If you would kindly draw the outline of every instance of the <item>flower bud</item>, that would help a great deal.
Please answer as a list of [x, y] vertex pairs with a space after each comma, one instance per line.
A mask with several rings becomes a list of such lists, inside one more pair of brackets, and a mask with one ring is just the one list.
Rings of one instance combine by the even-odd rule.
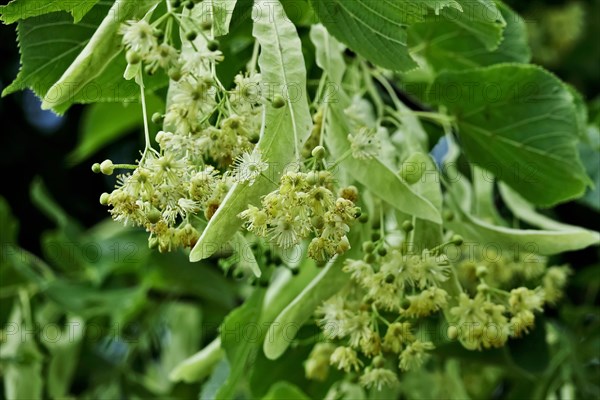
[[193, 1], [189, 0], [184, 3], [185, 8], [189, 9], [190, 10], [194, 8], [195, 4]]
[[105, 192], [106, 193], [102, 193], [100, 197], [100, 204], [106, 206], [109, 204], [110, 200], [110, 194]]
[[362, 213], [360, 217], [358, 219], [359, 222], [364, 224], [368, 222], [369, 218], [368, 214], [364, 213]]
[[162, 215], [157, 209], [153, 209], [147, 213], [147, 218], [150, 223], [155, 224], [161, 219]]
[[93, 172], [97, 174], [101, 173], [101, 168], [99, 163], [94, 163], [91, 168]]
[[454, 219], [454, 213], [450, 210], [444, 210], [443, 212], [443, 216], [444, 220], [449, 221], [447, 222], [452, 222]]
[[449, 326], [447, 329], [447, 334], [449, 339], [452, 340], [456, 340], [458, 337], [459, 331], [458, 333], [458, 328], [455, 326]]
[[213, 52], [219, 49], [220, 44], [218, 40], [213, 40], [215, 39], [211, 40], [207, 43], [207, 48], [212, 52]]
[[411, 221], [410, 221], [407, 220], [402, 223], [402, 230], [408, 233], [409, 232], [411, 232], [414, 228], [414, 227]]
[[107, 159], [100, 164], [100, 172], [106, 175], [112, 175], [112, 174], [114, 170], [114, 166], [112, 161]]
[[479, 278], [483, 278], [487, 276], [488, 275], [488, 271], [487, 267], [483, 265], [479, 265], [476, 269], [476, 276]]
[[457, 246], [461, 246], [464, 242], [464, 240], [462, 236], [460, 235], [453, 235], [451, 239], [451, 242]]
[[190, 31], [186, 33], [186, 39], [189, 41], [194, 41], [197, 37], [198, 36], [197, 32], [193, 31]]
[[200, 27], [205, 31], [206, 31], [212, 28], [212, 21], [209, 19], [205, 19], [200, 23]]
[[387, 255], [387, 249], [384, 247], [380, 247], [377, 252], [379, 256], [383, 257]]
[[163, 117], [164, 118], [162, 114], [158, 112], [157, 112], [152, 115], [152, 122], [157, 125], [161, 125], [163, 121]]
[[385, 364], [385, 360], [383, 356], [379, 355], [373, 359], [373, 365], [377, 368], [383, 368]]
[[127, 63], [133, 65], [139, 64], [142, 60], [141, 55], [137, 52], [130, 50], [131, 51], [127, 51], [126, 56]]
[[403, 163], [399, 172], [400, 175], [403, 180], [410, 184], [413, 184], [419, 181], [425, 172], [426, 166], [427, 157], [424, 153], [417, 152], [410, 155], [407, 160]]
[[314, 148], [311, 153], [312, 156], [319, 160], [323, 159], [326, 155], [326, 151], [324, 147], [322, 146], [318, 146]]
[[278, 109], [284, 107], [285, 105], [285, 99], [280, 95], [275, 95], [272, 102], [273, 107]]
[[362, 244], [362, 248], [364, 252], [368, 253], [372, 253], [375, 247], [373, 242], [371, 241], [367, 241]]
[[168, 74], [170, 79], [176, 82], [180, 80], [182, 76], [181, 70], [179, 68], [175, 67], [174, 67], [170, 69], [169, 70]]

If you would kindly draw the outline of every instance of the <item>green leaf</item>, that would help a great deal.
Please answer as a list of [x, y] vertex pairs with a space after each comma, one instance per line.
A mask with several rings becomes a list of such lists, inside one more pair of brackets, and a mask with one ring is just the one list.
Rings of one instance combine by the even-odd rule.
[[414, 49], [414, 55], [423, 57], [427, 63], [437, 71], [448, 70], [460, 70], [506, 62], [528, 63], [532, 58], [527, 39], [527, 29], [524, 20], [506, 6], [500, 3], [499, 8], [507, 24], [503, 34], [503, 39], [497, 49], [491, 51], [468, 29], [469, 25], [462, 24], [459, 20], [450, 19], [446, 20], [438, 19], [416, 24], [409, 28], [409, 42]]
[[590, 125], [587, 129], [587, 143], [583, 141], [579, 143], [579, 153], [586, 170], [592, 179], [593, 183], [593, 187], [589, 188], [584, 196], [579, 201], [597, 211], [600, 211], [600, 170], [597, 165], [600, 165], [600, 127], [595, 125]]
[[262, 327], [257, 324], [260, 319], [265, 291], [264, 289], [256, 289], [243, 305], [230, 313], [225, 319], [220, 330], [220, 335], [222, 346], [224, 349], [231, 368], [229, 376], [218, 392], [216, 398], [223, 399], [229, 399], [234, 398], [240, 381], [252, 365], [257, 350], [256, 339], [251, 340], [245, 335], [256, 334], [261, 335], [262, 331]]
[[491, 172], [500, 180], [505, 182], [531, 202], [538, 205], [549, 206], [581, 196], [589, 182], [579, 158], [576, 147], [578, 136], [576, 111], [572, 96], [561, 81], [542, 68], [530, 65], [503, 64], [459, 72], [445, 72], [440, 74], [429, 90], [428, 97], [431, 102], [443, 105], [456, 117], [462, 147], [470, 161]]
[[180, 362], [169, 374], [169, 379], [176, 382], [179, 381], [183, 381], [189, 383], [199, 381], [208, 376], [223, 357], [225, 353], [221, 347], [221, 342], [220, 338], [217, 338], [200, 351], [192, 356]]
[[[16, 241], [19, 227], [19, 223], [17, 219], [13, 217], [10, 207], [7, 200], [4, 197], [0, 196], [0, 244], [5, 245], [11, 245], [16, 244]], [[3, 258], [0, 258], [0, 262], [4, 261]]]
[[320, 272], [312, 260], [305, 258], [305, 252], [301, 258], [305, 261], [299, 268], [299, 274], [294, 276], [288, 271], [283, 271], [273, 279], [266, 293], [264, 289], [256, 289], [240, 308], [233, 311], [226, 319], [221, 328], [221, 337], [222, 347], [226, 350], [227, 358], [231, 367], [231, 373], [226, 383], [221, 389], [217, 397], [226, 399], [233, 398], [242, 379], [247, 379], [251, 374], [249, 370], [253, 367], [253, 361], [260, 350], [262, 344], [266, 337], [273, 338], [273, 333], [269, 328], [274, 320], [287, 305], [291, 303]]
[[229, 31], [229, 27], [231, 20], [236, 4], [237, 0], [208, 0], [211, 8], [211, 13], [213, 17], [213, 27], [215, 36], [222, 36], [227, 35]]
[[[335, 0], [309, 0], [320, 20], [332, 35], [362, 56], [381, 67], [393, 70], [405, 71], [418, 66], [409, 53], [407, 29], [410, 25], [429, 20], [434, 23], [450, 21], [461, 28], [469, 38], [481, 43], [490, 51], [498, 47], [502, 39], [502, 33], [506, 23], [492, 0], [481, 0], [431, 1], [423, 0], [400, 2], [373, 0], [355, 0], [351, 1]], [[434, 15], [428, 10], [433, 10]]]
[[328, 74], [328, 79], [339, 87], [341, 85], [343, 76], [346, 69], [346, 65], [342, 55], [345, 47], [328, 33], [324, 26], [320, 24], [315, 25], [311, 26], [310, 33], [310, 38], [315, 46], [316, 52], [316, 62], [319, 67]]
[[230, 242], [230, 244], [236, 254], [236, 262], [238, 263], [238, 267], [242, 269], [247, 269], [251, 270], [254, 275], [258, 278], [262, 275], [260, 267], [258, 264], [250, 245], [244, 236], [241, 232], [237, 232], [233, 237]]
[[48, 0], [43, 2], [38, 0], [14, 0], [4, 6], [0, 6], [0, 20], [6, 24], [11, 24], [17, 21], [33, 17], [60, 11], [67, 11], [72, 15], [75, 23], [79, 22], [93, 7], [99, 0]]
[[592, 245], [598, 245], [600, 241], [600, 233], [579, 229], [555, 231], [545, 230], [524, 230], [495, 226], [481, 220], [462, 209], [459, 205], [455, 194], [450, 194], [449, 200], [455, 215], [454, 219], [446, 223], [448, 228], [461, 235], [468, 241], [478, 243], [479, 247], [476, 251], [492, 246], [502, 251], [515, 252], [521, 252], [525, 254], [533, 254], [550, 255], [582, 249]]
[[118, 56], [121, 51], [121, 37], [117, 34], [121, 24], [128, 20], [140, 18], [148, 11], [157, 4], [159, 0], [117, 0], [94, 34], [81, 52], [60, 78], [48, 91], [43, 98], [42, 109], [53, 109], [58, 110], [66, 103], [70, 105], [72, 98], [97, 76], [101, 74], [114, 58]]
[[[44, 99], [44, 107], [51, 108], [58, 113], [63, 113], [74, 103], [112, 102], [123, 101], [131, 102], [139, 99], [139, 88], [135, 82], [122, 79], [127, 63], [124, 56], [119, 56], [121, 51], [120, 38], [116, 33], [121, 22], [141, 15], [150, 8], [149, 0], [137, 3], [132, 0], [122, 0], [115, 3], [111, 9], [105, 2], [98, 3], [91, 12], [82, 19], [81, 23], [75, 25], [67, 14], [63, 12], [48, 14], [20, 21], [18, 25], [18, 38], [21, 54], [21, 70], [13, 83], [4, 89], [3, 96], [28, 88], [32, 89], [37, 96]], [[148, 91], [167, 85], [168, 80], [164, 73], [158, 73], [144, 81]]]
[[[3, 361], [3, 377], [4, 395], [6, 399], [41, 399], [43, 390], [42, 367], [43, 357], [38, 348], [32, 334], [25, 334], [25, 332], [35, 332], [35, 328], [26, 316], [30, 311], [15, 304], [8, 322], [7, 329], [4, 333], [5, 337], [0, 346], [0, 359], [7, 360], [5, 365]], [[28, 304], [28, 300], [24, 303]]]
[[280, 357], [287, 349], [291, 345], [291, 341], [295, 336], [301, 326], [309, 320], [317, 306], [339, 291], [342, 286], [349, 281], [349, 275], [343, 272], [341, 268], [341, 259], [335, 258], [327, 264], [327, 265], [277, 317], [272, 323], [269, 329], [269, 334], [265, 339], [263, 343], [263, 349], [265, 356], [269, 359], [274, 360]]
[[[47, 390], [50, 397], [56, 399], [66, 397], [69, 393], [70, 386], [72, 382], [79, 357], [80, 348], [85, 329], [85, 322], [82, 318], [72, 317], [67, 321], [65, 330], [61, 331], [58, 340], [48, 341], [44, 341], [44, 345], [48, 348], [51, 358], [48, 366], [47, 375]], [[43, 339], [49, 335], [42, 335]]]
[[281, 399], [292, 400], [308, 400], [309, 398], [306, 394], [301, 391], [298, 387], [294, 385], [284, 381], [280, 381], [273, 384], [270, 389], [268, 393], [261, 399], [266, 400], [277, 400]]
[[[68, 162], [76, 164], [88, 158], [102, 148], [135, 129], [143, 126], [143, 120], [141, 108], [139, 103], [130, 104], [126, 103], [99, 103], [91, 105], [84, 110], [81, 127], [79, 131], [79, 142], [77, 146], [68, 156]], [[164, 101], [157, 96], [150, 94], [146, 96], [146, 103], [149, 115], [159, 111], [164, 110]]]
[[309, 0], [321, 22], [332, 35], [365, 58], [385, 68], [393, 70], [407, 70], [418, 66], [409, 54], [407, 44], [407, 22], [406, 18], [412, 8], [389, 1], [373, 0], [355, 0], [351, 1], [333, 0]]
[[[276, 93], [281, 93], [287, 104], [281, 109], [274, 109], [270, 104], [266, 105], [264, 131], [257, 145], [263, 157], [269, 164], [269, 169], [265, 172], [271, 180], [277, 182], [286, 165], [295, 158], [295, 149], [299, 149], [310, 133], [312, 122], [306, 96], [306, 72], [300, 39], [293, 24], [286, 17], [280, 4], [261, 0], [257, 0], [255, 4], [260, 9], [273, 11], [268, 13], [261, 13], [254, 21], [253, 34], [262, 47], [258, 61], [263, 81], [268, 82]], [[274, 186], [270, 180], [262, 177], [251, 186], [242, 182], [234, 184], [225, 199], [209, 222], [200, 239], [190, 253], [190, 261], [197, 261], [208, 257], [216, 251], [221, 243], [226, 243], [241, 227], [242, 221], [236, 216], [251, 204], [258, 204], [261, 196], [269, 192]]]
[[526, 201], [524, 198], [504, 184], [500, 183], [499, 186], [499, 190], [503, 200], [515, 217], [532, 225], [543, 229], [552, 230], [585, 230], [579, 227], [562, 223], [554, 220], [544, 215], [537, 212], [532, 204]]
[[[442, 15], [443, 19], [451, 21], [468, 32], [476, 39], [483, 44], [490, 52], [498, 47], [502, 40], [503, 31], [506, 25], [506, 21], [493, 0], [458, 0], [456, 1], [460, 6], [462, 11], [455, 7], [446, 7]], [[436, 15], [433, 20], [441, 20]]]
[[[358, 160], [348, 157], [342, 161], [340, 165], [349, 172], [352, 177], [393, 207], [407, 214], [413, 215], [419, 218], [437, 223], [442, 222], [439, 210], [428, 200], [414, 191], [409, 184], [402, 180], [396, 172], [377, 158], [362, 160]], [[333, 155], [338, 158], [351, 149], [347, 137], [350, 128], [346, 117], [341, 109], [342, 101], [330, 104], [331, 112], [326, 120], [329, 127], [329, 133], [326, 137], [326, 142]], [[340, 92], [339, 97], [343, 97]]]

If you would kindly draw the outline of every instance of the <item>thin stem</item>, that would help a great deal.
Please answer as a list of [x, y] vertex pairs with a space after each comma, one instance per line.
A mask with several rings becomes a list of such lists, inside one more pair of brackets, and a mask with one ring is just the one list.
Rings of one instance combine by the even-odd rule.
[[323, 108], [321, 124], [321, 128], [319, 134], [319, 145], [323, 147], [324, 139], [324, 135], [326, 126], [328, 111], [329, 113], [329, 107], [328, 103], [324, 103]]
[[249, 72], [249, 76], [251, 77], [256, 73], [256, 69], [257, 65], [260, 46], [259, 42], [256, 40], [254, 43], [253, 51], [252, 56], [250, 60], [247, 65], [247, 68]]
[[143, 118], [144, 125], [145, 143], [145, 150], [149, 149], [151, 148], [150, 141], [149, 127], [148, 120], [146, 103], [142, 69], [140, 68], [138, 74], [139, 80], [138, 84], [140, 87], [141, 100], [142, 104]]
[[332, 164], [333, 165], [328, 166], [328, 169], [333, 169], [335, 168], [349, 156], [352, 154], [352, 150], [351, 149], [347, 149], [345, 153], [343, 153], [341, 157]]

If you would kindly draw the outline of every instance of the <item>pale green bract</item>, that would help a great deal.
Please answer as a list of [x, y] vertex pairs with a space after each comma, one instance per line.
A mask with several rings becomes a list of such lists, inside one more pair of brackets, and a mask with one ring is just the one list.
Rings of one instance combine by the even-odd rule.
[[[312, 124], [306, 96], [306, 70], [304, 65], [300, 42], [294, 25], [287, 19], [281, 6], [270, 2], [268, 7], [274, 7], [273, 14], [263, 13], [254, 21], [253, 34], [261, 47], [261, 53], [258, 61], [263, 81], [271, 83], [272, 96], [278, 94], [286, 98], [286, 106], [278, 110], [269, 104], [265, 105], [265, 117], [264, 130], [257, 145], [269, 167], [266, 173], [272, 181], [277, 181], [282, 172], [295, 158], [294, 149], [301, 147], [310, 132]], [[248, 204], [256, 204], [262, 195], [273, 189], [273, 184], [263, 176], [252, 187], [244, 183], [235, 183], [216, 213], [209, 222], [200, 239], [190, 254], [190, 261], [197, 261], [208, 257], [216, 251], [221, 243], [234, 235], [242, 225], [242, 221], [236, 216], [247, 208]], [[256, 1], [257, 7], [268, 9], [264, 2]]]

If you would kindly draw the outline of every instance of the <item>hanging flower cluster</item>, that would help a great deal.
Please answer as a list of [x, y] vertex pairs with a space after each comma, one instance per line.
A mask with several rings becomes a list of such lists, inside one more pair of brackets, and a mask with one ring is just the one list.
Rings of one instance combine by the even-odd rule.
[[[215, 65], [223, 60], [223, 54], [218, 48], [218, 42], [210, 37], [211, 21], [204, 21], [199, 26], [192, 18], [171, 12], [151, 24], [144, 20], [127, 22], [120, 29], [129, 69], [137, 70], [136, 80], [140, 84], [144, 103], [142, 70], [151, 75], [161, 69], [168, 73], [171, 81], [168, 106], [164, 114], [157, 113], [152, 116], [152, 121], [163, 126], [155, 138], [160, 150], [153, 149], [149, 142], [149, 128], [145, 120], [146, 147], [136, 165], [116, 164], [109, 160], [93, 166], [94, 171], [111, 175], [116, 170], [131, 171], [118, 174], [114, 192], [101, 194], [101, 203], [112, 207], [110, 211], [114, 219], [128, 225], [144, 227], [150, 234], [149, 245], [165, 252], [181, 247], [193, 247], [199, 237], [197, 227], [202, 213], [207, 221], [213, 216], [234, 182], [246, 182], [251, 185], [267, 166], [255, 146], [260, 136], [262, 108], [265, 100], [262, 96], [261, 77], [259, 73], [240, 74], [236, 76], [234, 89], [226, 90], [215, 73]], [[185, 41], [177, 47], [171, 35], [174, 21], [186, 32]]]
[[[342, 270], [350, 275], [350, 283], [316, 310], [317, 321], [327, 342], [317, 342], [305, 364], [306, 375], [309, 379], [326, 380], [331, 365], [350, 374], [359, 373], [358, 382], [365, 388], [388, 386], [397, 382], [396, 370], [409, 371], [420, 367], [427, 360], [428, 352], [435, 348], [427, 335], [419, 335], [419, 327], [426, 318], [442, 310], [448, 323], [445, 340], [458, 340], [469, 350], [503, 346], [510, 337], [519, 337], [533, 327], [536, 312], [541, 312], [544, 303], [554, 303], [562, 294], [568, 271], [566, 267], [546, 267], [545, 259], [536, 256], [529, 267], [538, 272], [532, 273], [519, 257], [513, 258], [513, 281], [526, 278], [531, 282], [538, 282], [531, 288], [521, 286], [507, 290], [491, 285], [497, 279], [482, 262], [472, 276], [477, 282], [472, 293], [448, 291], [455, 284], [449, 280], [454, 268], [442, 251], [446, 244], [415, 254], [403, 248], [385, 248], [382, 241], [363, 243], [364, 260], [346, 259]], [[477, 263], [463, 261], [457, 266], [461, 277], [471, 276], [467, 270]], [[455, 236], [450, 243], [460, 244], [463, 240]], [[462, 284], [468, 288], [473, 286], [463, 279]]]
[[262, 198], [261, 208], [251, 206], [239, 215], [245, 222], [246, 228], [258, 236], [266, 238], [283, 248], [288, 248], [299, 243], [306, 238], [313, 237], [308, 249], [308, 255], [319, 263], [324, 263], [336, 254], [342, 254], [351, 247], [346, 235], [350, 226], [361, 213], [354, 203], [358, 197], [358, 190], [353, 186], [340, 190], [339, 196], [335, 196], [335, 179], [329, 170], [314, 170], [309, 172], [288, 172], [282, 175], [278, 188]]
[[[388, 250], [381, 239], [374, 243], [369, 241], [362, 244], [366, 255], [363, 260], [347, 259], [342, 269], [350, 275], [351, 281], [346, 287], [322, 304], [316, 311], [317, 321], [329, 342], [327, 348], [318, 342], [305, 365], [307, 378], [323, 380], [327, 378], [329, 364], [347, 372], [360, 372], [359, 383], [367, 388], [374, 387], [378, 388], [397, 382], [396, 367], [404, 371], [417, 368], [426, 361], [428, 351], [435, 347], [430, 341], [418, 339], [415, 335], [414, 321], [418, 318], [427, 316], [447, 306], [448, 293], [440, 286], [448, 280], [450, 265], [447, 258], [434, 249], [415, 254], [395, 249]], [[324, 349], [332, 350], [327, 358]]]

